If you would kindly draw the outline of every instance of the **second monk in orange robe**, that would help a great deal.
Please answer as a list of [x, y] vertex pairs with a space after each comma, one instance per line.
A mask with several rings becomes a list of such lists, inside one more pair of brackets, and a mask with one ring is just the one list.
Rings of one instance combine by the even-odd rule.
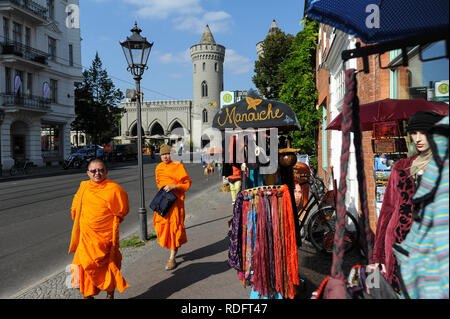
[[177, 199], [167, 214], [163, 217], [155, 212], [153, 218], [153, 223], [159, 244], [163, 247], [170, 249], [171, 253], [165, 269], [170, 271], [176, 267], [175, 256], [179, 247], [188, 241], [184, 225], [185, 215], [184, 201], [185, 197], [185, 193], [190, 187], [192, 182], [184, 166], [181, 162], [176, 162], [172, 161], [170, 153], [171, 149], [170, 145], [161, 145], [160, 152], [162, 162], [155, 168], [156, 182], [159, 190], [162, 186], [167, 191], [172, 191], [177, 197]]

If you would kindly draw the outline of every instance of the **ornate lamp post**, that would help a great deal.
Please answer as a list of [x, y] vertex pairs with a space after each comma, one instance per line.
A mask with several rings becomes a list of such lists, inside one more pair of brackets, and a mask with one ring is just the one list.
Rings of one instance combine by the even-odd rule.
[[144, 192], [143, 166], [142, 145], [142, 133], [141, 116], [140, 81], [145, 70], [148, 69], [147, 63], [153, 43], [149, 43], [146, 39], [140, 35], [142, 30], [138, 28], [136, 21], [134, 27], [135, 28], [131, 29], [132, 35], [122, 42], [120, 42], [126, 59], [128, 64], [127, 70], [131, 72], [136, 83], [137, 99], [137, 135], [138, 157], [138, 167], [140, 187], [140, 207], [138, 212], [141, 230], [140, 228], [140, 240], [147, 240], [147, 218], [145, 205]]

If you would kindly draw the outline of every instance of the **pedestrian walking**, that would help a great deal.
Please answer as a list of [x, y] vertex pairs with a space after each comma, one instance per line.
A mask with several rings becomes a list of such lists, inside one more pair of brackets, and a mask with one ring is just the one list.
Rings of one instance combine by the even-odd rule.
[[71, 209], [72, 219], [74, 220], [69, 253], [75, 253], [72, 265], [73, 287], [78, 287], [85, 299], [91, 298], [103, 291], [107, 292], [107, 299], [114, 299], [115, 288], [122, 292], [129, 286], [120, 272], [122, 256], [119, 250], [119, 226], [129, 211], [128, 193], [117, 183], [107, 178], [108, 171], [104, 162], [99, 159], [94, 159], [89, 163], [87, 171], [89, 181], [82, 181], [78, 190], [74, 197]]
[[412, 198], [424, 172], [433, 155], [426, 134], [442, 116], [434, 112], [428, 111], [419, 111], [411, 115], [408, 123], [407, 130], [409, 133], [417, 151], [415, 155], [398, 161], [395, 163], [390, 174], [385, 193], [377, 224], [375, 240], [374, 241], [374, 261], [376, 267], [380, 267], [386, 278], [396, 291], [400, 292], [398, 273], [398, 263], [394, 254], [393, 247], [398, 244], [404, 241], [411, 228], [413, 221], [413, 211]]
[[185, 218], [185, 208], [184, 203], [185, 197], [185, 193], [190, 187], [192, 182], [183, 164], [177, 161], [172, 161], [171, 154], [171, 146], [165, 144], [160, 147], [160, 154], [162, 162], [158, 164], [155, 170], [156, 181], [158, 189], [164, 188], [165, 191], [171, 191], [178, 197], [167, 214], [163, 217], [154, 212], [153, 223], [158, 241], [161, 247], [170, 249], [170, 256], [165, 268], [167, 270], [173, 270], [176, 266], [175, 258], [179, 247], [187, 242], [187, 238], [184, 224]]

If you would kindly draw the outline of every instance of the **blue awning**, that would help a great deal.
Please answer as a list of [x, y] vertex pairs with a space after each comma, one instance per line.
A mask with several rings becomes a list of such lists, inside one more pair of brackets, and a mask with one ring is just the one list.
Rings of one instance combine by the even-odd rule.
[[307, 6], [306, 15], [313, 19], [336, 28], [361, 39], [365, 43], [378, 43], [419, 36], [435, 33], [448, 32], [449, 20], [449, 0], [309, 0]]

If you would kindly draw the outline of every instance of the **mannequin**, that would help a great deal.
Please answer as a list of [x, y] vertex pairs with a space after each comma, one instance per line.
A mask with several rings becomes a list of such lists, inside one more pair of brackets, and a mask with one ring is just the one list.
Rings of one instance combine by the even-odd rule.
[[419, 111], [411, 115], [408, 124], [407, 130], [416, 149], [416, 153], [412, 156], [398, 161], [393, 166], [386, 189], [376, 229], [374, 251], [374, 256], [375, 267], [379, 267], [386, 278], [397, 292], [400, 292], [398, 277], [398, 264], [393, 252], [393, 245], [403, 241], [411, 228], [413, 220], [412, 215], [413, 208], [411, 200], [419, 184], [424, 171], [432, 156], [431, 150], [425, 133], [437, 122], [443, 117], [438, 114], [430, 111]]

